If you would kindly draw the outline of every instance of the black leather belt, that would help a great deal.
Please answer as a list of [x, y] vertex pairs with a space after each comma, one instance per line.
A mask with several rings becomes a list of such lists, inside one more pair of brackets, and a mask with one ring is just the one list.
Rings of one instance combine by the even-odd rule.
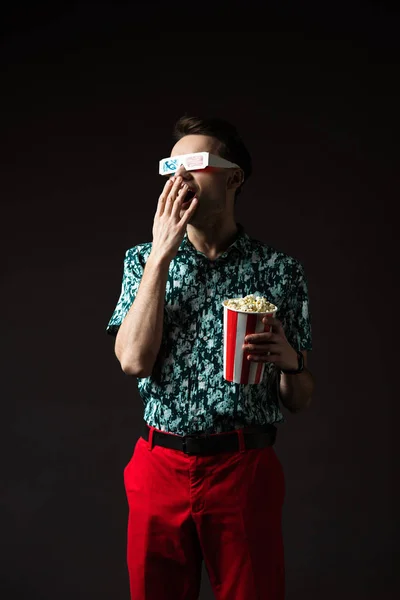
[[[159, 445], [164, 447], [182, 451], [186, 454], [195, 455], [210, 455], [222, 452], [232, 452], [239, 451], [239, 437], [237, 431], [216, 435], [192, 435], [180, 436], [162, 432], [158, 430], [153, 430], [153, 445]], [[244, 441], [246, 449], [250, 449], [261, 448], [274, 445], [276, 437], [276, 427], [272, 425], [261, 426], [259, 431], [243, 432]], [[144, 423], [142, 437], [148, 442], [150, 429], [146, 422]]]

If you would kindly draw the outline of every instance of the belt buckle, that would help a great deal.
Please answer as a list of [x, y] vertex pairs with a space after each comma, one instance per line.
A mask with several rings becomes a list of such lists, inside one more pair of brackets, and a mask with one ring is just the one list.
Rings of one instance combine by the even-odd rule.
[[184, 453], [189, 455], [192, 454], [198, 454], [200, 450], [199, 438], [195, 436], [188, 435], [183, 437], [182, 442], [182, 449]]

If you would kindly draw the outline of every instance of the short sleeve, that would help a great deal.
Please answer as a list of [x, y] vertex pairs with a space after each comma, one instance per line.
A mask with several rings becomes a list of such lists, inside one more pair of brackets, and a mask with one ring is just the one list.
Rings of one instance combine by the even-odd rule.
[[309, 304], [308, 286], [303, 266], [298, 262], [296, 262], [293, 269], [293, 274], [287, 299], [284, 323], [283, 322], [286, 337], [294, 349], [299, 350], [312, 350], [312, 342], [311, 319]]
[[124, 260], [122, 284], [120, 295], [117, 304], [106, 329], [107, 333], [115, 336], [123, 320], [130, 308], [136, 296], [142, 277], [144, 268], [140, 261], [140, 256], [137, 246], [126, 251]]

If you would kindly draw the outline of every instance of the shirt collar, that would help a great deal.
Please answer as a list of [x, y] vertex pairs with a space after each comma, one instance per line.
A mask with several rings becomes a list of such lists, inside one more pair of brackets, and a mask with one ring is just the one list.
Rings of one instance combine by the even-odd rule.
[[[236, 224], [238, 228], [237, 235], [233, 243], [229, 247], [220, 257], [224, 257], [235, 248], [239, 253], [245, 255], [248, 251], [249, 247], [250, 239], [248, 235], [245, 231], [243, 225], [237, 222]], [[190, 241], [186, 232], [179, 248], [178, 251], [183, 251], [199, 253], [197, 250]]]

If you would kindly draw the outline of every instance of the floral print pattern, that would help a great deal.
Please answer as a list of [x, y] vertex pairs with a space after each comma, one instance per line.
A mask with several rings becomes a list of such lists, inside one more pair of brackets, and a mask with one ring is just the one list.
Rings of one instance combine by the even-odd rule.
[[[242, 297], [251, 293], [260, 294], [278, 307], [277, 317], [282, 323], [289, 343], [297, 350], [312, 350], [312, 345], [307, 282], [302, 264], [296, 259], [249, 236], [238, 222], [238, 235], [229, 248], [213, 262], [192, 245], [186, 233], [175, 258], [170, 263], [168, 280], [166, 285], [162, 342], [152, 374], [147, 378], [137, 378], [138, 390], [144, 404], [144, 420], [150, 425], [167, 432], [183, 435], [198, 433], [220, 433], [248, 426], [283, 423], [284, 419], [279, 406], [279, 392], [280, 370], [267, 362], [262, 382], [258, 384], [239, 384], [226, 381], [223, 377], [223, 300], [234, 297]], [[135, 298], [152, 244], [145, 243], [126, 250], [120, 296], [106, 330], [114, 336]]]

